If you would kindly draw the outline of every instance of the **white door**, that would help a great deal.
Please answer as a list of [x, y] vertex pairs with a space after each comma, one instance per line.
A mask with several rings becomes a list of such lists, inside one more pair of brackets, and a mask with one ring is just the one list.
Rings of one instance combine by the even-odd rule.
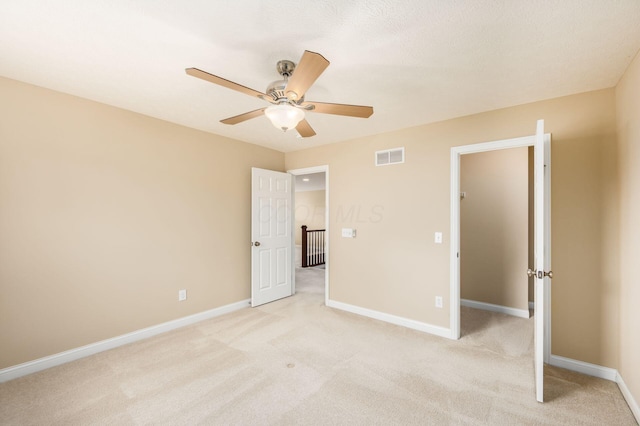
[[550, 250], [550, 172], [550, 138], [544, 134], [544, 120], [538, 120], [534, 150], [534, 217], [535, 237], [534, 241], [535, 263], [535, 270], [528, 270], [530, 276], [535, 276], [534, 306], [535, 312], [535, 364], [536, 400], [543, 403], [544, 371], [544, 361], [549, 341], [545, 333], [545, 322], [548, 321], [549, 282], [552, 277]]
[[291, 253], [292, 241], [292, 178], [290, 174], [255, 168], [252, 168], [252, 284], [251, 304], [253, 307], [292, 295], [292, 257]]

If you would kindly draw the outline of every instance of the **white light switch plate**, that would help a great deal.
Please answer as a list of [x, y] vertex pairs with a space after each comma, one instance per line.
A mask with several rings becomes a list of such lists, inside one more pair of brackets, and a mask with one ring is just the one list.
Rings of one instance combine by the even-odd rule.
[[355, 229], [347, 228], [342, 228], [342, 237], [347, 238], [355, 238], [356, 234], [356, 230]]
[[443, 236], [442, 232], [437, 232], [435, 233], [435, 237], [434, 239], [435, 243], [440, 244], [441, 244], [443, 240]]

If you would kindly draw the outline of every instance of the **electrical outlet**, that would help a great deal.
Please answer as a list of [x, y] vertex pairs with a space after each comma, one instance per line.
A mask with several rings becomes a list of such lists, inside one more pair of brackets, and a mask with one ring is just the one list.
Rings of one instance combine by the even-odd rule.
[[443, 298], [440, 296], [436, 296], [435, 299], [435, 307], [438, 308], [443, 308]]
[[178, 295], [178, 301], [185, 301], [187, 298], [187, 290], [185, 289], [181, 289], [183, 290], [179, 290]]

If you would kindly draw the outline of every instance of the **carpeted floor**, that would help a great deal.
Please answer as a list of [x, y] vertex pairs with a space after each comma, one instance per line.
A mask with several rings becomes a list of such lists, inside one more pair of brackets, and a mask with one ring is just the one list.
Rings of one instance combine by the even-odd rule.
[[598, 425], [632, 425], [637, 424], [615, 383], [555, 368], [546, 368], [546, 404], [535, 402], [532, 353], [532, 320], [462, 308], [463, 337], [457, 342], [324, 307], [324, 269], [308, 268], [297, 272], [297, 295], [259, 307], [246, 309], [15, 380], [0, 385], [0, 425], [135, 425], [150, 424], [181, 425], [408, 425], [412, 424], [511, 425], [519, 424]]

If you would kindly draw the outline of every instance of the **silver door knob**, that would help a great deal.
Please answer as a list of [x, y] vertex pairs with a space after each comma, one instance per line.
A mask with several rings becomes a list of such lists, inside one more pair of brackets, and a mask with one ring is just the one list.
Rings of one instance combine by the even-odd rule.
[[529, 277], [535, 277], [536, 275], [536, 271], [531, 269], [530, 267], [527, 271], [528, 278]]
[[553, 277], [553, 272], [551, 271], [547, 271], [549, 272], [544, 272], [544, 275], [549, 277], [551, 280]]
[[254, 243], [254, 247], [255, 245], [256, 247], [261, 245], [261, 243], [257, 241]]

